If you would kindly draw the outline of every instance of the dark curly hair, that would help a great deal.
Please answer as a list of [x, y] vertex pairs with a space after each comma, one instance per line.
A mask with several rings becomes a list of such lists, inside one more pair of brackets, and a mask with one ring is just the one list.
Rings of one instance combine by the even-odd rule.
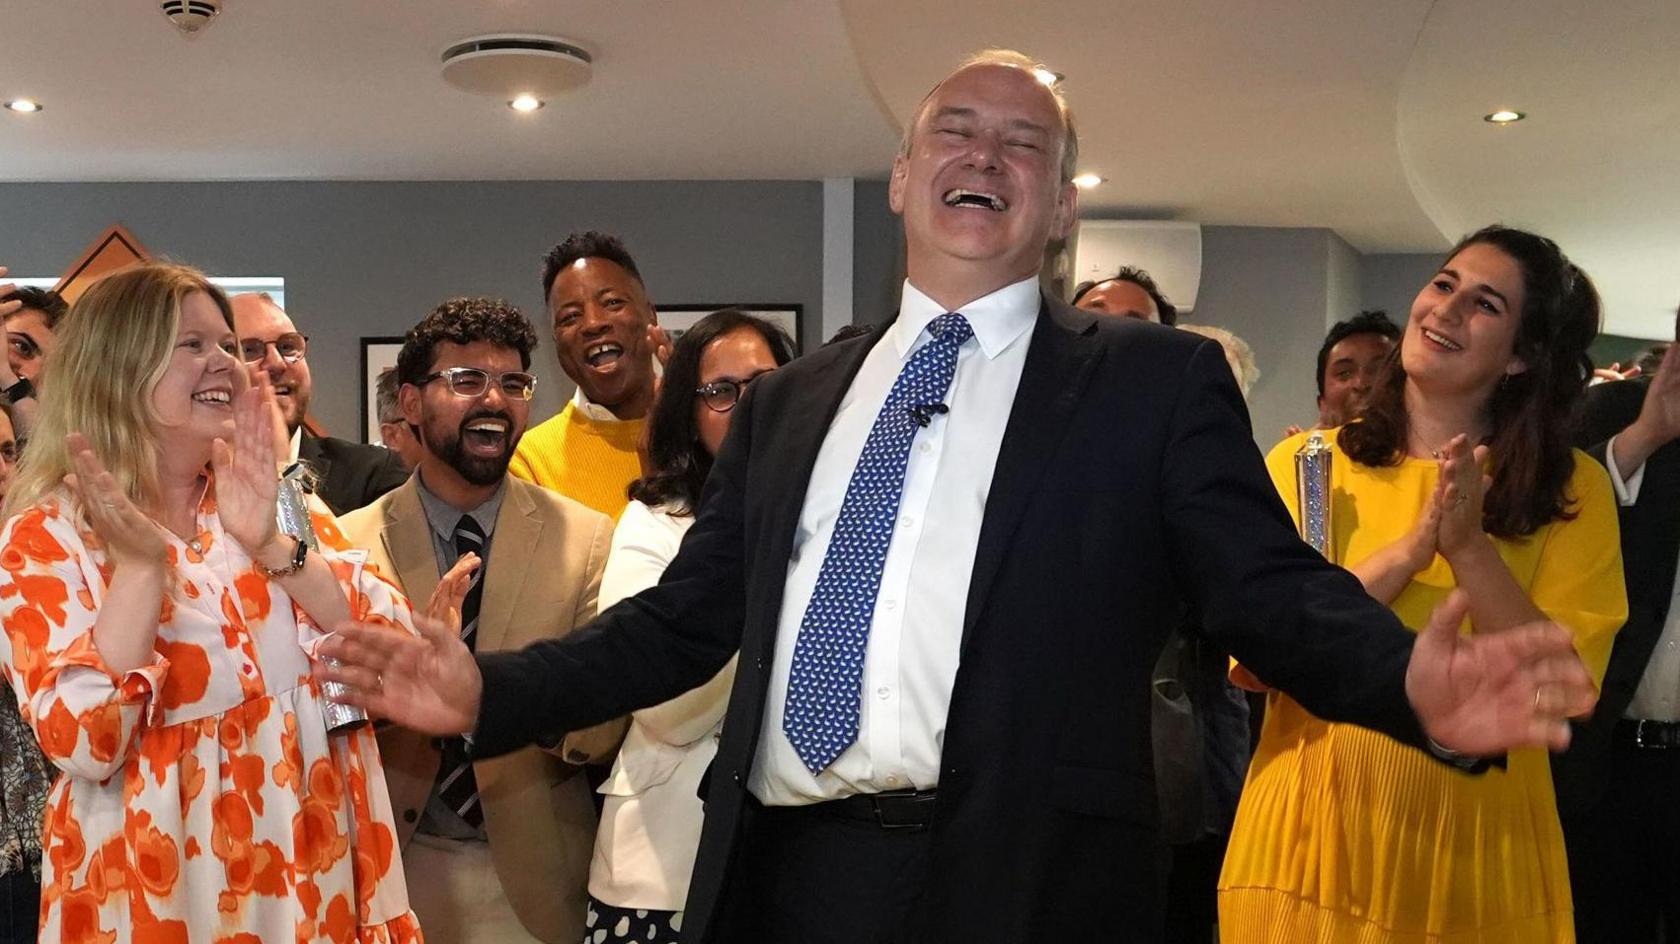
[[397, 362], [396, 373], [400, 384], [420, 384], [430, 371], [437, 345], [445, 342], [463, 345], [481, 341], [519, 351], [522, 368], [528, 370], [538, 337], [530, 321], [517, 307], [502, 299], [483, 297], [459, 297], [445, 301], [407, 332]]
[[573, 233], [547, 253], [543, 261], [542, 283], [543, 297], [546, 303], [558, 274], [565, 268], [580, 259], [589, 258], [600, 258], [613, 262], [623, 268], [645, 289], [645, 284], [633, 259], [619, 238], [592, 230], [580, 233]]
[[1137, 285], [1147, 293], [1155, 304], [1161, 324], [1174, 327], [1177, 323], [1177, 309], [1163, 294], [1154, 280], [1145, 270], [1134, 266], [1122, 266], [1114, 276], [1080, 283], [1076, 288], [1070, 304], [1077, 306], [1080, 299], [1099, 285], [1112, 281], [1125, 281]]
[[676, 341], [666, 365], [658, 399], [649, 418], [649, 456], [654, 472], [630, 484], [629, 497], [655, 507], [663, 505], [677, 514], [693, 514], [714, 459], [701, 444], [694, 412], [700, 384], [700, 362], [708, 344], [738, 329], [749, 328], [761, 334], [778, 367], [794, 359], [794, 343], [780, 327], [737, 308], [724, 308], [702, 318]]
[[68, 311], [68, 304], [56, 291], [34, 287], [20, 287], [0, 298], [0, 302], [21, 301], [23, 309], [30, 309], [42, 312], [48, 330], [56, 330], [59, 321]]
[[1323, 398], [1325, 391], [1325, 376], [1330, 354], [1335, 345], [1349, 337], [1365, 334], [1374, 334], [1396, 343], [1401, 339], [1401, 329], [1387, 315], [1385, 310], [1363, 310], [1350, 319], [1336, 322], [1329, 331], [1318, 353], [1317, 366], [1317, 379], [1318, 395]]
[[[1485, 404], [1492, 483], [1484, 502], [1483, 529], [1490, 535], [1510, 539], [1529, 535], [1553, 520], [1573, 518], [1566, 487], [1575, 467], [1568, 436], [1592, 369], [1588, 348], [1599, 329], [1601, 310], [1598, 292], [1587, 275], [1570, 262], [1552, 240], [1524, 231], [1494, 224], [1466, 237], [1445, 257], [1447, 262], [1469, 246], [1488, 244], [1511, 258], [1522, 272], [1523, 304], [1513, 350], [1528, 368], [1505, 379]], [[1362, 419], [1342, 428], [1337, 442], [1356, 461], [1368, 466], [1399, 465], [1408, 450], [1409, 422], [1404, 403], [1405, 370], [1400, 356], [1393, 356], [1385, 378], [1374, 389]]]

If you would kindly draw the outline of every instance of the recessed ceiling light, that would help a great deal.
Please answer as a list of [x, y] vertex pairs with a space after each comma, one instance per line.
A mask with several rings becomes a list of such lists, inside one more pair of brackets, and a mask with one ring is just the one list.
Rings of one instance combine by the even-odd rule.
[[17, 99], [5, 102], [4, 107], [12, 111], [19, 113], [33, 113], [41, 111], [43, 107], [40, 103], [29, 99]]
[[1071, 182], [1080, 189], [1090, 189], [1098, 186], [1106, 182], [1106, 179], [1094, 173], [1085, 173], [1074, 177]]
[[1035, 77], [1040, 83], [1050, 88], [1054, 88], [1064, 80], [1065, 76], [1041, 66], [1032, 70]]
[[516, 111], [523, 113], [533, 112], [543, 107], [545, 103], [531, 94], [521, 94], [508, 102], [509, 107]]
[[1484, 116], [1484, 121], [1498, 125], [1507, 125], [1522, 120], [1526, 117], [1525, 113], [1507, 109], [1500, 109]]

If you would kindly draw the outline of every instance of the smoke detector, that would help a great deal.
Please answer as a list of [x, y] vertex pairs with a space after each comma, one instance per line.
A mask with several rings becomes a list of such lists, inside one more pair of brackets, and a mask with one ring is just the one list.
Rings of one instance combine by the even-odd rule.
[[509, 102], [524, 97], [540, 101], [587, 84], [592, 74], [592, 55], [578, 43], [558, 37], [529, 34], [496, 34], [468, 38], [446, 47], [441, 56], [443, 78], [454, 87], [470, 93], [494, 97]]
[[221, 11], [223, 0], [160, 0], [160, 9], [183, 33], [190, 34], [195, 33], [207, 26]]

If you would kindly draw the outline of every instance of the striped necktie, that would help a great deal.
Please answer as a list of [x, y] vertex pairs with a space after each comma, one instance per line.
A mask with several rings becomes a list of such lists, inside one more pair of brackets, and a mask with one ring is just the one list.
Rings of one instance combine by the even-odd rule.
[[[482, 825], [483, 815], [471, 760], [460, 737], [444, 741], [444, 758], [436, 791], [440, 800], [452, 809], [470, 826], [476, 829]], [[485, 533], [471, 515], [462, 515], [453, 534], [457, 559], [469, 552], [477, 554], [481, 562], [474, 572], [461, 608], [461, 638], [469, 649], [475, 649], [484, 574], [486, 570], [484, 549]]]

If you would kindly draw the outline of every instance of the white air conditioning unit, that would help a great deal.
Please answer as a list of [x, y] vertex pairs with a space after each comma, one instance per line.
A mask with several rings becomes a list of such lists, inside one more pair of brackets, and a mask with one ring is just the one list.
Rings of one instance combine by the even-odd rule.
[[1181, 312], [1193, 311], [1196, 303], [1201, 274], [1202, 258], [1201, 226], [1197, 223], [1169, 221], [1081, 220], [1077, 227], [1074, 249], [1074, 284], [1111, 278], [1124, 265], [1143, 269], [1153, 278], [1169, 301]]

